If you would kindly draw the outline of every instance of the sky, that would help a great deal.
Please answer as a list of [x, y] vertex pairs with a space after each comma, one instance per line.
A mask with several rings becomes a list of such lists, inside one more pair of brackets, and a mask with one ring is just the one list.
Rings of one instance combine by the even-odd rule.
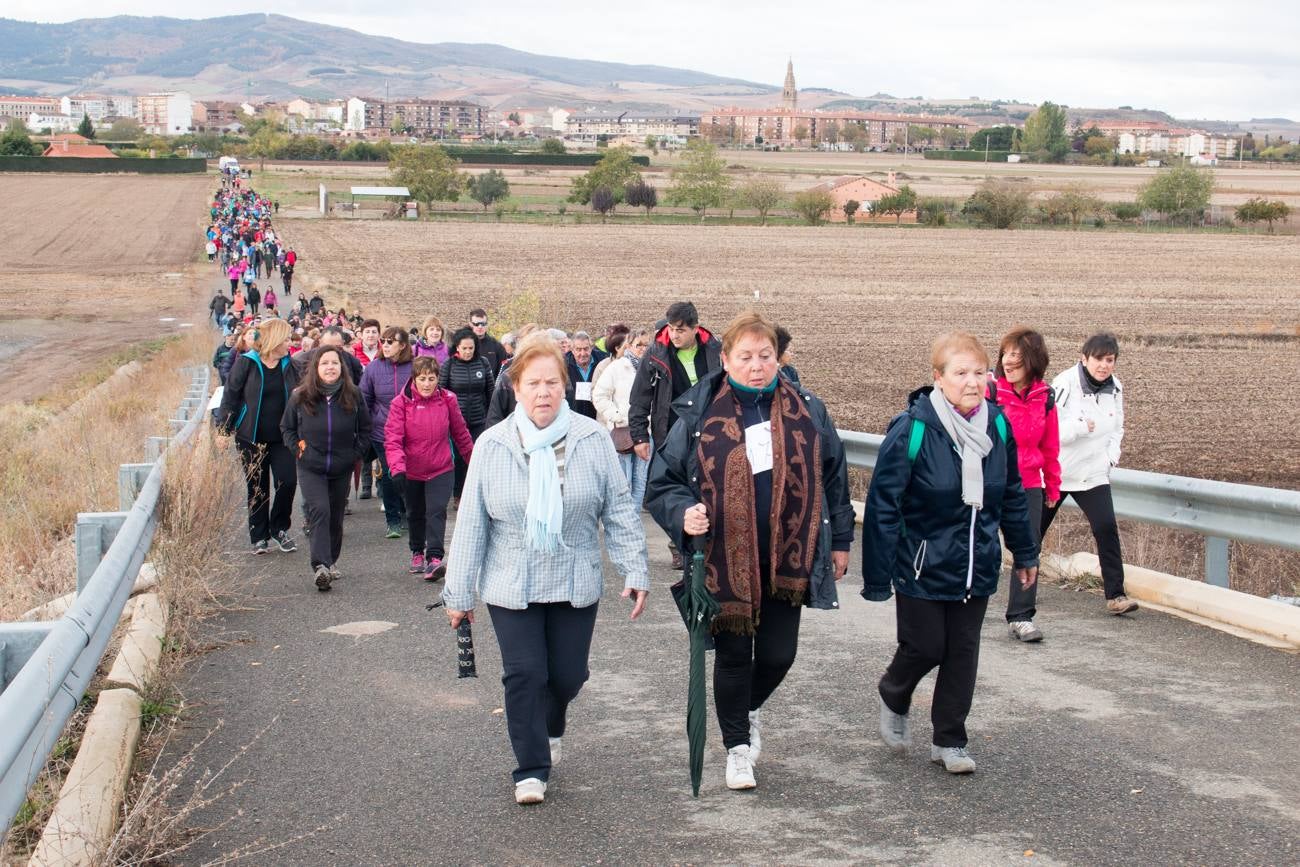
[[[498, 0], [476, 3], [410, 0], [363, 4], [350, 0], [281, 0], [275, 3], [222, 0], [221, 13], [269, 12], [417, 42], [490, 42], [533, 53], [629, 63], [650, 63], [781, 85], [787, 58], [793, 58], [799, 87], [826, 87], [865, 97], [880, 91], [902, 97], [1015, 99], [1036, 104], [1045, 100], [1082, 108], [1134, 107], [1164, 110], [1182, 119], [1246, 120], [1257, 117], [1300, 117], [1300, 1], [1256, 0], [1248, 5], [1196, 0], [1095, 0], [1086, 3], [1052, 4], [1043, 0], [882, 2], [878, 0], [822, 0], [816, 3], [762, 0], [653, 0], [649, 2]], [[5, 0], [2, 16], [46, 22], [121, 14], [213, 17], [211, 1], [172, 0], [164, 7], [137, 0]]]

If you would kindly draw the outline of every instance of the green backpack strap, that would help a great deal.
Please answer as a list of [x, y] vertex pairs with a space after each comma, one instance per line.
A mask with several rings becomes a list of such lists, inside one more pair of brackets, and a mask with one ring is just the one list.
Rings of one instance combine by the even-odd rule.
[[924, 422], [919, 419], [913, 419], [911, 425], [908, 444], [908, 459], [909, 463], [914, 463], [922, 445], [924, 434], [925, 426]]
[[995, 417], [995, 426], [1003, 444], [1006, 444], [1008, 440], [1007, 423], [1004, 415], [999, 412]]

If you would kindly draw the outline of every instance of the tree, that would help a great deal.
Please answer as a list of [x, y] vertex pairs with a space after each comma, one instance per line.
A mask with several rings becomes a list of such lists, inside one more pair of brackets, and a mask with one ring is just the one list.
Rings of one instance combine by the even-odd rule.
[[639, 177], [634, 181], [628, 184], [624, 190], [623, 201], [631, 207], [641, 207], [645, 209], [647, 222], [650, 218], [651, 210], [658, 205], [658, 197], [656, 188]]
[[669, 203], [691, 207], [703, 221], [709, 207], [720, 207], [726, 199], [731, 189], [731, 181], [726, 175], [726, 161], [719, 156], [715, 145], [696, 139], [688, 143], [679, 163], [672, 173], [673, 184], [668, 193]]
[[644, 145], [646, 149], [651, 150], [654, 154], [658, 155], [658, 149], [659, 139], [655, 136], [649, 133], [644, 140]]
[[143, 131], [138, 121], [132, 118], [119, 118], [112, 123], [108, 135], [108, 140], [122, 142], [129, 141], [133, 142], [139, 139]]
[[592, 209], [600, 213], [602, 217], [602, 223], [606, 220], [608, 215], [614, 211], [617, 204], [617, 200], [613, 191], [606, 187], [602, 186], [595, 189], [592, 193], [590, 199]]
[[1199, 221], [1208, 205], [1214, 186], [1214, 177], [1211, 171], [1197, 169], [1187, 165], [1179, 165], [1162, 170], [1149, 182], [1140, 188], [1138, 200], [1143, 207], [1160, 213], [1172, 221], [1191, 223]]
[[15, 118], [10, 120], [9, 125], [4, 135], [0, 137], [0, 156], [39, 156], [42, 152], [41, 148], [31, 140], [25, 125], [21, 120]]
[[969, 147], [974, 150], [1012, 151], [1014, 136], [1016, 131], [1014, 127], [1005, 125], [980, 129], [971, 137]]
[[516, 124], [522, 124], [521, 117], [518, 112], [512, 111], [507, 116], [507, 120], [508, 120]]
[[1137, 202], [1115, 202], [1106, 207], [1116, 219], [1123, 223], [1127, 223], [1135, 221], [1141, 217], [1142, 213], [1142, 208]]
[[839, 136], [841, 140], [849, 144], [857, 151], [863, 151], [869, 144], [867, 131], [859, 124], [852, 122], [847, 122], [839, 129]]
[[1049, 101], [1043, 103], [1025, 120], [1024, 135], [1024, 149], [1040, 161], [1061, 162], [1069, 149], [1070, 141], [1066, 132], [1067, 117], [1064, 109]]
[[941, 142], [945, 148], [952, 148], [965, 141], [965, 133], [963, 129], [955, 127], [945, 126], [939, 132]]
[[861, 206], [860, 202], [850, 198], [842, 207], [843, 212], [845, 215], [847, 223], [854, 224], [854, 216]]
[[989, 179], [966, 201], [962, 213], [985, 225], [1001, 229], [1008, 229], [1021, 222], [1029, 212], [1030, 206], [1031, 190], [1007, 181], [997, 181]]
[[940, 135], [935, 128], [929, 126], [909, 125], [907, 137], [911, 146], [918, 147], [922, 144], [932, 144], [934, 139]]
[[793, 130], [793, 136], [797, 142], [801, 144], [806, 141], [809, 135], [808, 127], [802, 123], [798, 123]]
[[95, 135], [95, 130], [94, 125], [86, 113], [83, 113], [83, 117], [77, 128], [78, 134], [88, 139], [94, 139]]
[[1045, 201], [1045, 210], [1049, 217], [1061, 216], [1068, 217], [1072, 226], [1078, 226], [1084, 217], [1097, 214], [1105, 209], [1105, 203], [1097, 197], [1090, 194], [1079, 184], [1072, 184]]
[[901, 223], [902, 214], [914, 210], [917, 204], [917, 198], [915, 192], [910, 186], [905, 184], [896, 193], [885, 196], [876, 201], [872, 208], [873, 214], [892, 214], [896, 216], [896, 224]]
[[262, 125], [250, 139], [248, 147], [248, 152], [250, 156], [259, 158], [259, 170], [264, 171], [266, 158], [275, 158], [279, 153], [289, 142], [289, 137], [278, 129], [275, 125]]
[[566, 153], [566, 147], [563, 140], [559, 138], [547, 138], [542, 142], [541, 149], [541, 153], [548, 154], [561, 155]]
[[407, 145], [394, 148], [389, 162], [390, 184], [407, 187], [413, 198], [428, 205], [435, 201], [457, 201], [466, 187], [466, 177], [457, 170], [459, 162], [440, 145]]
[[1261, 198], [1252, 198], [1236, 208], [1235, 213], [1238, 221], [1249, 224], [1264, 221], [1268, 223], [1268, 230], [1271, 235], [1274, 229], [1274, 221], [1285, 220], [1291, 213], [1290, 207], [1284, 202], [1275, 200], [1271, 201]]
[[571, 183], [571, 191], [567, 201], [583, 204], [588, 204], [595, 189], [603, 187], [611, 191], [618, 202], [627, 185], [639, 177], [639, 168], [632, 158], [633, 154], [630, 148], [620, 146], [608, 149], [591, 170], [573, 179]]
[[765, 225], [768, 213], [779, 204], [784, 194], [784, 188], [781, 183], [775, 180], [762, 178], [751, 178], [740, 184], [735, 191], [735, 201], [739, 206], [757, 211], [760, 217], [761, 224]]
[[482, 205], [485, 211], [492, 205], [498, 201], [510, 196], [510, 186], [504, 174], [495, 168], [470, 179], [468, 183], [468, 192], [470, 197]]
[[1090, 136], [1083, 142], [1083, 152], [1090, 157], [1100, 157], [1107, 156], [1116, 152], [1118, 148], [1118, 140], [1112, 137], [1101, 135], [1099, 136]]
[[816, 226], [820, 224], [835, 206], [835, 201], [830, 192], [824, 189], [814, 188], [796, 194], [792, 201], [792, 209], [797, 213], [810, 225]]

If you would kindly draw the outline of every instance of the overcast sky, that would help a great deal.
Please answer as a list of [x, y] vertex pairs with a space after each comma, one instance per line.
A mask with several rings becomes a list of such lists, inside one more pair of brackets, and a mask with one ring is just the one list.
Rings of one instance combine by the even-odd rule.
[[787, 56], [793, 56], [799, 87], [829, 87], [862, 96], [882, 91], [898, 96], [1005, 98], [1036, 103], [1047, 99], [1079, 107], [1129, 106], [1165, 110], [1181, 118], [1241, 119], [1282, 116], [1300, 120], [1300, 1], [1264, 0], [1238, 4], [1195, 0], [1095, 0], [1070, 4], [1028, 0], [984, 3], [956, 0], [888, 3], [877, 0], [822, 0], [817, 3], [763, 0], [652, 0], [648, 2], [500, 0], [454, 4], [435, 13], [426, 0], [388, 0], [363, 5], [352, 0], [281, 0], [273, 4], [244, 0], [173, 0], [164, 6], [136, 0], [6, 0], [1, 15], [27, 20], [62, 21], [119, 14], [211, 17], [217, 7], [224, 14], [267, 11], [419, 42], [493, 42], [526, 51], [570, 57], [679, 67], [780, 85]]

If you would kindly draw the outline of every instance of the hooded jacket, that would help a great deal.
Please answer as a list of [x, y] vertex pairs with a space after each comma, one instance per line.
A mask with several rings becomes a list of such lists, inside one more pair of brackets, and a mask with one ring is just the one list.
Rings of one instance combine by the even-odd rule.
[[411, 380], [391, 403], [385, 427], [384, 440], [390, 471], [393, 475], [404, 474], [413, 481], [427, 481], [452, 470], [454, 466], [451, 444], [454, 440], [457, 453], [468, 463], [472, 454], [473, 440], [462, 415], [456, 396], [449, 391], [439, 387], [427, 398], [419, 394]]
[[[652, 458], [644, 504], [657, 522], [681, 550], [690, 551], [690, 541], [683, 531], [683, 516], [686, 509], [702, 501], [699, 479], [699, 456], [698, 439], [706, 410], [723, 384], [724, 372], [715, 370], [673, 402], [677, 420], [665, 438], [656, 441], [663, 445]], [[854, 533], [855, 515], [849, 496], [846, 458], [842, 443], [822, 401], [810, 392], [796, 384], [795, 388], [806, 403], [821, 439], [823, 500], [821, 525], [816, 542], [815, 558], [805, 604], [813, 608], [834, 609], [839, 607], [831, 551], [849, 551]]]
[[371, 362], [365, 369], [361, 379], [360, 388], [364, 402], [371, 415], [372, 424], [371, 437], [373, 442], [382, 445], [385, 435], [385, 427], [391, 403], [410, 380], [412, 365], [410, 361], [397, 364], [385, 358], [380, 357]]
[[[1030, 531], [1026, 497], [1020, 480], [1015, 436], [999, 434], [996, 419], [1002, 412], [990, 402], [987, 432], [994, 446], [983, 462], [984, 506], [977, 510], [962, 501], [961, 458], [928, 399], [933, 387], [926, 386], [911, 393], [908, 410], [892, 419], [880, 449], [867, 497], [863, 525], [863, 597], [876, 602], [890, 598], [891, 586], [900, 594], [928, 600], [951, 601], [994, 595], [1003, 560], [998, 530], [1004, 534], [1017, 569], [1038, 565], [1039, 544]], [[920, 450], [909, 460], [909, 444], [914, 419], [923, 423]]]
[[484, 427], [495, 383], [495, 377], [488, 360], [479, 355], [467, 362], [454, 355], [440, 368], [439, 385], [453, 393], [458, 401], [465, 423], [472, 429], [479, 430]]
[[299, 396], [295, 393], [291, 397], [281, 421], [281, 430], [285, 444], [296, 457], [301, 468], [332, 479], [352, 473], [354, 465], [369, 448], [371, 433], [370, 415], [362, 401], [350, 412], [343, 408], [338, 398], [322, 398], [313, 414], [306, 412], [299, 403]]
[[990, 388], [991, 396], [1009, 422], [1016, 443], [1021, 479], [1025, 490], [1042, 488], [1047, 502], [1060, 501], [1061, 473], [1058, 457], [1060, 448], [1058, 416], [1052, 389], [1042, 381], [1034, 382], [1024, 395], [1019, 394], [1004, 376], [993, 381]]
[[[1083, 491], [1109, 483], [1111, 469], [1119, 464], [1124, 427], [1123, 388], [1118, 379], [1113, 375], [1097, 394], [1083, 387], [1083, 365], [1079, 363], [1058, 375], [1053, 381], [1060, 421], [1060, 443], [1061, 489], [1065, 491]], [[1094, 428], [1090, 433], [1086, 424], [1094, 422]]]
[[[638, 369], [630, 394], [629, 425], [633, 443], [664, 442], [675, 419], [675, 401], [692, 387], [669, 335], [669, 326], [666, 325], [657, 332]], [[721, 368], [720, 354], [721, 345], [711, 332], [702, 327], [697, 327], [698, 352], [696, 366], [700, 379]]]
[[[227, 377], [221, 404], [218, 408], [215, 421], [219, 429], [227, 433], [233, 432], [238, 438], [248, 442], [255, 442], [262, 409], [265, 383], [262, 360], [256, 350], [251, 350], [234, 359]], [[284, 387], [285, 405], [289, 403], [289, 396], [298, 383], [297, 369], [287, 354], [279, 361]]]

